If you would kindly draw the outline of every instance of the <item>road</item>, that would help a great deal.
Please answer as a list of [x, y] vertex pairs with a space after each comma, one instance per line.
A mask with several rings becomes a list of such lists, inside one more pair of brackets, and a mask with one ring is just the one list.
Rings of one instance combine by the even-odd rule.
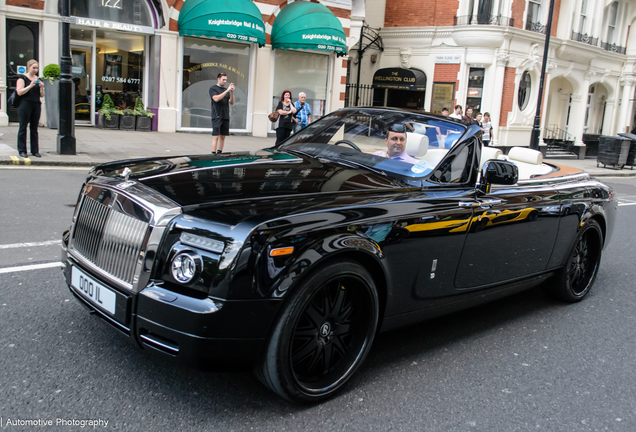
[[59, 238], [72, 217], [73, 205], [87, 171], [66, 169], [0, 169], [0, 219], [4, 225], [0, 233], [0, 409], [0, 430], [38, 430], [37, 426], [15, 425], [23, 420], [50, 421], [54, 424], [41, 430], [86, 430], [92, 427], [69, 426], [58, 422], [102, 421], [93, 430], [182, 431], [510, 431], [636, 431], [636, 317], [635, 268], [636, 178], [605, 178], [620, 196], [620, 207], [614, 238], [605, 250], [599, 275], [591, 294], [579, 304], [565, 305], [549, 298], [538, 288], [494, 303], [379, 336], [365, 364], [340, 396], [319, 406], [301, 407], [288, 403], [271, 393], [248, 373], [213, 373], [179, 367], [134, 348], [125, 338], [90, 314], [70, 295], [59, 270]]

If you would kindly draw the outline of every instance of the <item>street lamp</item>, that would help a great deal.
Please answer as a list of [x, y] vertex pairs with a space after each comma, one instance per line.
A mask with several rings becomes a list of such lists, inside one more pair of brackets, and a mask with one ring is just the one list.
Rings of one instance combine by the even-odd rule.
[[529, 146], [531, 149], [538, 150], [539, 146], [540, 127], [541, 117], [540, 119], [544, 82], [548, 58], [550, 36], [555, 0], [551, 0], [550, 3], [548, 20], [546, 28], [546, 33], [544, 50], [540, 81], [537, 104], [536, 113]]
[[60, 61], [59, 105], [59, 122], [57, 140], [57, 154], [76, 155], [76, 140], [74, 136], [74, 111], [73, 102], [74, 92], [71, 72], [72, 64], [70, 53], [70, 24], [72, 20], [70, 17], [70, 0], [61, 0], [62, 4], [62, 11], [61, 15], [62, 27], [62, 55]]

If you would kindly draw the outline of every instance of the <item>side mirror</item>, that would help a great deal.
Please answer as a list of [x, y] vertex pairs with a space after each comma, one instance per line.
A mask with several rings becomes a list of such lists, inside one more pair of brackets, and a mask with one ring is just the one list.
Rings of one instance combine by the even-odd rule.
[[481, 169], [480, 180], [478, 187], [483, 193], [489, 193], [492, 184], [513, 185], [518, 182], [518, 167], [512, 162], [501, 160], [487, 160]]

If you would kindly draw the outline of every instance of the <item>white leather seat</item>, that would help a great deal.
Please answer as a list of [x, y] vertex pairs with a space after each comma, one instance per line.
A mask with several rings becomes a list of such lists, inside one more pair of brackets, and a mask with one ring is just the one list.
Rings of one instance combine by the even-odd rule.
[[415, 158], [420, 158], [426, 154], [428, 150], [429, 141], [427, 136], [422, 134], [411, 132], [406, 133], [407, 138], [406, 149], [407, 154]]
[[493, 147], [483, 146], [482, 149], [480, 163], [480, 168], [484, 166], [483, 165], [486, 161], [500, 158], [500, 156], [503, 156], [503, 152], [499, 149]]
[[536, 165], [540, 165], [543, 161], [543, 156], [540, 151], [527, 148], [519, 147], [514, 147], [510, 149], [508, 155], [508, 159], [527, 163]]

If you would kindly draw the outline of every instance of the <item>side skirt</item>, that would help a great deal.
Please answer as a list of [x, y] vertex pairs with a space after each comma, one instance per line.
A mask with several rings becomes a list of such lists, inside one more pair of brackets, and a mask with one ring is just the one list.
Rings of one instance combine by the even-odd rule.
[[446, 297], [427, 302], [427, 306], [423, 309], [417, 311], [386, 317], [385, 315], [380, 331], [387, 331], [452, 313], [461, 310], [477, 306], [512, 295], [532, 288], [542, 283], [555, 274], [556, 270], [537, 275], [521, 280], [496, 286], [494, 287]]

